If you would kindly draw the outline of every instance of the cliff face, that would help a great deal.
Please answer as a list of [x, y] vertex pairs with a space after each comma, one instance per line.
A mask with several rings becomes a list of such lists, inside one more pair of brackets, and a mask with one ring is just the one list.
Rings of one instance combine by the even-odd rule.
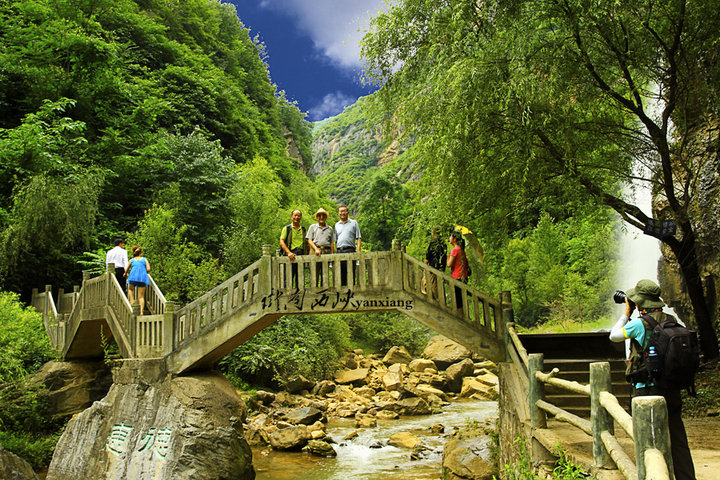
[[[690, 212], [692, 221], [697, 237], [697, 253], [700, 272], [713, 321], [716, 326], [720, 317], [720, 255], [720, 187], [720, 158], [716, 154], [704, 161], [694, 180], [695, 187], [693, 194], [695, 201]], [[667, 247], [663, 246], [663, 257], [659, 263], [658, 274], [663, 291], [665, 300], [672, 306], [683, 320], [689, 320], [693, 325], [693, 315], [690, 301], [685, 292], [683, 280], [674, 257]], [[659, 205], [655, 203], [654, 212], [656, 216], [660, 213]]]
[[362, 97], [357, 103], [345, 109], [343, 113], [319, 125], [314, 132], [311, 147], [313, 159], [312, 174], [333, 200], [347, 204], [353, 210], [363, 193], [363, 186], [378, 168], [388, 167], [400, 171], [405, 168], [401, 162], [396, 162], [403, 154], [406, 149], [396, 138], [388, 138], [383, 132], [383, 125], [374, 119], [371, 111], [367, 107], [369, 100]]

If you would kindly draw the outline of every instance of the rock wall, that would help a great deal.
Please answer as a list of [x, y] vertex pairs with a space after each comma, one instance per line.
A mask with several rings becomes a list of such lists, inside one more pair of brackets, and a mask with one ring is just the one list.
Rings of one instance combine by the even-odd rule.
[[[697, 176], [693, 194], [695, 201], [690, 212], [697, 239], [697, 250], [700, 272], [713, 320], [716, 326], [720, 315], [720, 250], [720, 184], [720, 158], [716, 155], [704, 163]], [[690, 301], [686, 294], [683, 280], [674, 257], [667, 247], [662, 247], [663, 256], [658, 267], [658, 276], [663, 292], [663, 297], [669, 305], [673, 307], [681, 319], [693, 325], [693, 313]], [[657, 197], [653, 203], [654, 216], [662, 218], [663, 203]]]
[[228, 381], [219, 373], [206, 373], [180, 377], [168, 375], [161, 360], [139, 361], [129, 360], [113, 370], [113, 384], [107, 396], [70, 420], [56, 447], [46, 480], [95, 479], [205, 479], [255, 479], [250, 449], [244, 437], [242, 425], [246, 415], [245, 405]]

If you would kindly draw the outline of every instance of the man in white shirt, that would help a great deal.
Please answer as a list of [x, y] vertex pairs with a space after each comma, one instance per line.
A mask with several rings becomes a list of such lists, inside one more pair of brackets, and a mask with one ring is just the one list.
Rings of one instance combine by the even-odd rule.
[[124, 248], [124, 241], [121, 239], [115, 239], [115, 247], [108, 251], [106, 255], [106, 265], [114, 264], [116, 278], [123, 292], [125, 292], [126, 288], [124, 273], [128, 265], [128, 256], [127, 252]]
[[[361, 234], [357, 221], [349, 218], [349, 211], [346, 205], [341, 205], [337, 208], [340, 219], [335, 225], [335, 233], [336, 237], [337, 253], [352, 253], [361, 251]], [[347, 261], [341, 261], [341, 285], [347, 285]], [[355, 275], [355, 263], [351, 261], [353, 269], [353, 279]], [[354, 283], [352, 279], [348, 282], [352, 284]]]

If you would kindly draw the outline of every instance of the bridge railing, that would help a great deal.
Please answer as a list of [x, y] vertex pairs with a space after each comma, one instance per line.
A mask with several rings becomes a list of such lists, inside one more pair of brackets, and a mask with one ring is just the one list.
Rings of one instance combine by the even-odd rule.
[[[504, 332], [501, 326], [503, 322], [503, 314], [500, 301], [486, 295], [438, 270], [431, 267], [409, 255], [403, 253], [403, 280], [405, 290], [421, 297], [430, 304], [455, 316], [461, 315], [464, 322], [481, 331], [485, 331], [488, 336], [503, 338]], [[456, 297], [459, 293], [462, 303], [462, 309], [456, 308]]]
[[33, 289], [31, 300], [31, 305], [42, 315], [43, 325], [50, 339], [51, 343], [54, 348], [58, 348], [59, 342], [64, 341], [64, 326], [65, 328], [64, 315], [58, 313], [52, 293], [52, 287], [47, 285], [44, 292], [39, 293], [37, 289]]
[[394, 280], [392, 276], [393, 266], [396, 261], [393, 252], [363, 252], [326, 255], [308, 255], [296, 256], [293, 261], [286, 256], [272, 258], [272, 288], [283, 293], [297, 289], [313, 293], [328, 288], [340, 288], [351, 287], [355, 290], [360, 291], [375, 287], [391, 287]]
[[174, 347], [183, 345], [198, 337], [204, 330], [210, 327], [221, 319], [254, 302], [261, 296], [269, 293], [270, 274], [269, 269], [270, 257], [264, 257], [259, 260], [190, 303], [179, 309], [175, 315], [172, 343]]
[[165, 313], [165, 309], [166, 299], [150, 274], [148, 274], [149, 283], [146, 289], [145, 298], [146, 306], [153, 315], [160, 315]]
[[[592, 437], [594, 466], [607, 467], [611, 459], [628, 480], [669, 480], [672, 466], [670, 451], [667, 409], [664, 398], [656, 396], [634, 398], [632, 402], [632, 417], [621, 407], [617, 398], [611, 392], [610, 364], [606, 362], [595, 362], [590, 365], [590, 385], [556, 377], [561, 373], [556, 367], [549, 373], [543, 373], [543, 354], [528, 354], [518, 336], [513, 324], [508, 324], [508, 358], [519, 374], [521, 386], [527, 394], [528, 403], [527, 407], [533, 434], [535, 430], [546, 427], [547, 414], [553, 415], [555, 419], [573, 425]], [[591, 407], [591, 420], [584, 419], [546, 401], [544, 394], [544, 385], [550, 385], [557, 388], [590, 397]], [[634, 442], [635, 461], [625, 452], [614, 433], [614, 423], [618, 424]]]

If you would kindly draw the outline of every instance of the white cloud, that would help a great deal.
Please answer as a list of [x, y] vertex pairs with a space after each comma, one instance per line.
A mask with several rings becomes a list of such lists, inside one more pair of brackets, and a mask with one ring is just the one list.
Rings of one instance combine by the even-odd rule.
[[360, 67], [360, 53], [359, 42], [368, 26], [370, 17], [385, 8], [385, 0], [261, 0], [261, 6], [287, 15], [296, 18], [299, 28], [310, 36], [319, 51], [337, 65], [346, 68], [355, 68]]
[[353, 104], [358, 99], [338, 91], [336, 92], [325, 95], [320, 103], [309, 110], [309, 118], [311, 121], [315, 121], [339, 114], [346, 106]]

